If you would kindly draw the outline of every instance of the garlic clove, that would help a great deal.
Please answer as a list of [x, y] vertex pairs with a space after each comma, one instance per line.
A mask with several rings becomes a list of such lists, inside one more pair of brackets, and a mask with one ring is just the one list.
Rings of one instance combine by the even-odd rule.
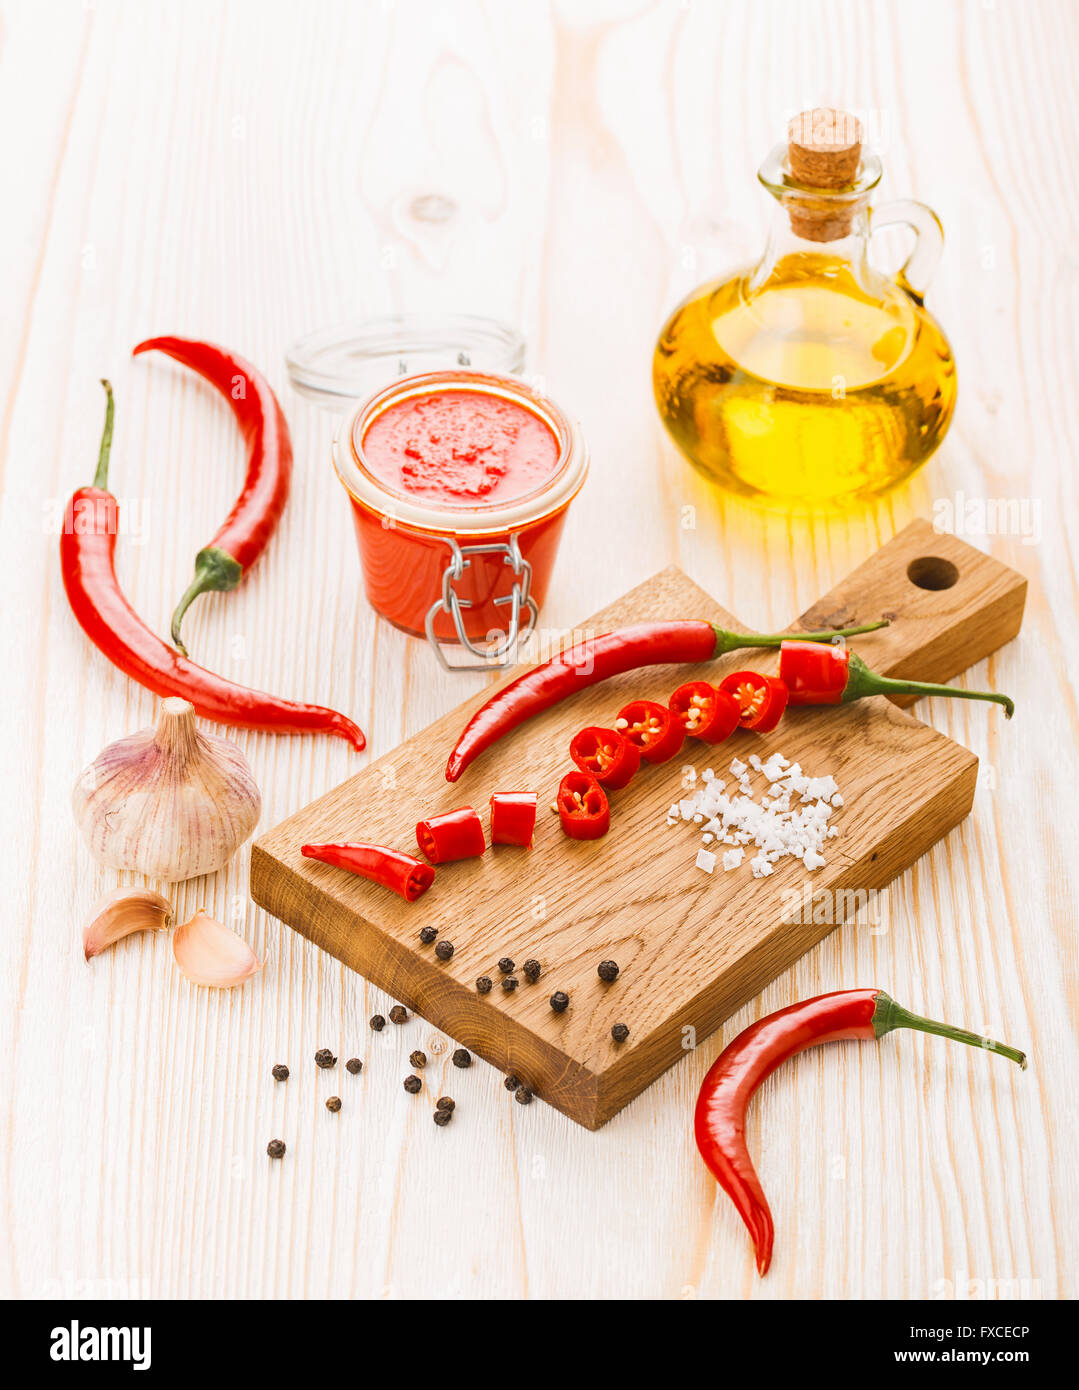
[[177, 965], [184, 977], [194, 984], [227, 988], [243, 983], [262, 967], [249, 945], [237, 934], [200, 910], [186, 922], [176, 928], [173, 937], [173, 951]]
[[121, 887], [107, 893], [97, 901], [91, 910], [83, 930], [84, 957], [88, 961], [127, 935], [137, 932], [167, 928], [173, 923], [173, 910], [169, 901], [159, 894], [144, 888]]

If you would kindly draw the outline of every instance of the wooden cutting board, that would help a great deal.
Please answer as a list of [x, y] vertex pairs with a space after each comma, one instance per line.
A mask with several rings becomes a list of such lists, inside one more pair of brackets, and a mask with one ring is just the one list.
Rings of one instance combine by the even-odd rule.
[[[475, 762], [455, 785], [444, 781], [445, 758], [468, 717], [492, 692], [490, 687], [259, 838], [252, 850], [251, 893], [257, 903], [502, 1070], [520, 1076], [537, 1094], [588, 1128], [597, 1128], [830, 931], [859, 899], [841, 890], [879, 891], [968, 814], [975, 790], [977, 757], [882, 698], [822, 710], [796, 709], [767, 737], [740, 732], [713, 750], [690, 741], [671, 764], [643, 769], [627, 789], [612, 794], [612, 828], [598, 843], [571, 842], [547, 808], [569, 763], [567, 743], [581, 725], [611, 723], [620, 707], [634, 696], [662, 700], [681, 682], [749, 666], [775, 670], [776, 653], [740, 652], [704, 667], [652, 667], [591, 687], [519, 728]], [[855, 641], [866, 662], [882, 673], [946, 681], [1017, 634], [1021, 621], [1027, 581], [1003, 565], [918, 521], [898, 535], [792, 626], [807, 630], [892, 616], [893, 626]], [[693, 863], [701, 840], [691, 825], [665, 826], [665, 812], [678, 798], [686, 765], [725, 774], [732, 758], [779, 751], [811, 775], [834, 775], [844, 797], [825, 867], [811, 874], [794, 858], [779, 861], [771, 878], [756, 880], [748, 867], [707, 875]], [[411, 906], [377, 885], [300, 856], [305, 841], [367, 840], [416, 852], [414, 823], [428, 815], [471, 803], [487, 821], [488, 797], [496, 790], [538, 790], [541, 807], [534, 849], [494, 848], [476, 860], [440, 867], [431, 891]], [[659, 617], [702, 617], [736, 629], [739, 624], [679, 570], [671, 567], [583, 623], [578, 633]], [[498, 959], [539, 959], [543, 977], [511, 994], [499, 988]], [[417, 937], [426, 924], [456, 948], [445, 964]], [[790, 909], [808, 882], [814, 902], [834, 902], [833, 913]], [[599, 981], [596, 967], [602, 959], [615, 959], [622, 971], [612, 986]], [[548, 1000], [556, 989], [570, 994], [570, 1008], [555, 1015]], [[610, 1027], [622, 1021], [631, 1031], [625, 1044], [614, 1043]], [[492, 993], [479, 995], [473, 981], [485, 974], [496, 981]], [[987, 720], [1004, 719], [999, 706], [977, 706]]]

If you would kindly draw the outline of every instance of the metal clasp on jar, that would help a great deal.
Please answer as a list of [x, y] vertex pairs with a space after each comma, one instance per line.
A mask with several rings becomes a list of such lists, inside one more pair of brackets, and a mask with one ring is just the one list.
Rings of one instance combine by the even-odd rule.
[[[455, 539], [444, 538], [451, 551], [451, 559], [443, 573], [442, 596], [431, 605], [425, 619], [426, 634], [442, 666], [449, 671], [475, 670], [506, 666], [513, 661], [519, 643], [531, 634], [538, 619], [538, 608], [530, 593], [532, 566], [521, 554], [517, 533], [512, 533], [506, 543], [497, 543], [460, 546]], [[504, 563], [510, 566], [516, 578], [510, 593], [492, 600], [495, 605], [511, 607], [503, 641], [486, 647], [477, 647], [465, 632], [462, 610], [473, 607], [472, 601], [460, 598], [453, 586], [471, 565], [471, 556], [502, 554]], [[435, 618], [442, 612], [450, 614], [460, 644], [480, 660], [452, 663], [446, 657], [442, 643], [434, 631]], [[522, 612], [526, 621], [522, 627]]]

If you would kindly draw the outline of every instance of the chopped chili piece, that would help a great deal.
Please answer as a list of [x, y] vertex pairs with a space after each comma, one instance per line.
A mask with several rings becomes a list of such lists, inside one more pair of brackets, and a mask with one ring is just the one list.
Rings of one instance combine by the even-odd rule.
[[531, 848], [536, 820], [538, 796], [535, 792], [494, 793], [490, 799], [491, 843]]
[[605, 793], [593, 777], [579, 770], [567, 774], [560, 783], [557, 799], [557, 805], [563, 831], [570, 838], [580, 840], [599, 839], [608, 832], [610, 820], [609, 806]]
[[619, 713], [615, 726], [626, 738], [640, 749], [641, 757], [653, 764], [666, 762], [676, 755], [682, 746], [685, 737], [683, 727], [665, 706], [651, 700], [636, 700], [625, 706]]
[[395, 892], [410, 902], [414, 901], [430, 888], [435, 876], [435, 869], [408, 854], [379, 845], [360, 843], [332, 843], [328, 844], [309, 844], [301, 846], [301, 854], [368, 879]]
[[641, 759], [641, 748], [617, 730], [595, 726], [588, 726], [578, 732], [571, 742], [569, 751], [572, 760], [578, 768], [594, 777], [600, 785], [610, 790], [620, 789], [627, 785], [639, 768]]
[[419, 822], [416, 827], [416, 837], [420, 850], [433, 865], [482, 855], [487, 847], [480, 818], [472, 807], [466, 806]]
[[746, 670], [733, 673], [723, 680], [719, 689], [734, 698], [740, 710], [739, 724], [743, 728], [761, 733], [774, 731], [786, 707], [788, 699], [788, 691], [784, 681], [753, 671]]
[[703, 681], [693, 681], [680, 686], [669, 699], [668, 707], [687, 735], [710, 744], [716, 744], [727, 738], [739, 725], [740, 707], [732, 695]]

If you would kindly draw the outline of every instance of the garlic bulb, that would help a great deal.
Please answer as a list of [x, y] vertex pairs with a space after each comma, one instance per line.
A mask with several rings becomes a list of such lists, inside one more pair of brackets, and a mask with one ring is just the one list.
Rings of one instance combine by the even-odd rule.
[[101, 897], [91, 910], [83, 932], [84, 956], [87, 961], [127, 935], [136, 932], [167, 928], [172, 925], [173, 915], [171, 904], [163, 896], [144, 888], [128, 888], [120, 887]]
[[107, 746], [79, 776], [73, 792], [73, 814], [94, 858], [111, 868], [137, 871], [151, 878], [174, 882], [209, 873], [224, 865], [253, 830], [261, 808], [260, 794], [244, 755], [232, 741], [197, 730], [193, 705], [179, 698], [163, 699], [156, 728], [146, 729]]
[[220, 987], [230, 987], [241, 984], [260, 969], [260, 963], [249, 945], [237, 934], [200, 910], [172, 933], [174, 958], [182, 974], [193, 984]]

